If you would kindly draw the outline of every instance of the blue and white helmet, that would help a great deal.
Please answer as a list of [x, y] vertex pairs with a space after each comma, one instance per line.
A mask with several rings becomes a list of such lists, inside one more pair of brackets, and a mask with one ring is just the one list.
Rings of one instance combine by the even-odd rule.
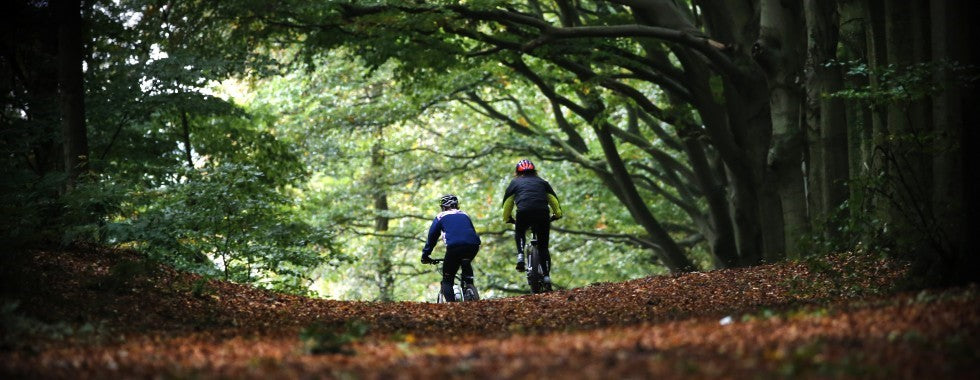
[[442, 207], [458, 209], [459, 201], [457, 196], [452, 194], [448, 194], [441, 197], [440, 203]]

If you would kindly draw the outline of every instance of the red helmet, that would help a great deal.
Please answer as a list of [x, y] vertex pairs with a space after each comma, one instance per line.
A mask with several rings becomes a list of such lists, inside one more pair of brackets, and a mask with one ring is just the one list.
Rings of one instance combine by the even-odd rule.
[[533, 171], [536, 169], [535, 168], [534, 164], [530, 161], [526, 159], [521, 159], [517, 164], [515, 169], [516, 173], [521, 173], [529, 171]]

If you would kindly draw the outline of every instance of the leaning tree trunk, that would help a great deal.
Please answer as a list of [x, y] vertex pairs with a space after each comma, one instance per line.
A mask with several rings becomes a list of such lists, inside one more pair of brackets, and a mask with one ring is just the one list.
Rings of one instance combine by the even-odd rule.
[[68, 176], [65, 189], [69, 191], [74, 187], [77, 177], [86, 170], [89, 155], [85, 120], [83, 74], [82, 68], [83, 56], [81, 0], [66, 0], [54, 2], [60, 22], [58, 26], [58, 75], [63, 145], [64, 151], [65, 169]]
[[738, 266], [749, 266], [759, 264], [767, 251], [774, 249], [773, 241], [782, 242], [781, 216], [768, 214], [763, 206], [767, 190], [762, 184], [764, 173], [765, 152], [769, 140], [768, 107], [767, 92], [763, 86], [747, 85], [730, 80], [724, 86], [726, 101], [723, 105], [714, 100], [709, 84], [710, 74], [705, 64], [686, 52], [678, 50], [674, 52], [683, 64], [689, 78], [690, 88], [696, 109], [711, 143], [725, 164], [731, 195], [730, 207], [735, 242], [739, 253]]
[[712, 145], [725, 165], [731, 193], [730, 206], [741, 265], [756, 265], [765, 258], [778, 257], [784, 250], [783, 219], [778, 197], [766, 173], [766, 157], [772, 136], [768, 89], [765, 85], [765, 76], [751, 59], [749, 50], [759, 33], [756, 2], [734, 2], [718, 0], [696, 0], [696, 4], [701, 8], [706, 26], [712, 37], [726, 46], [733, 61], [742, 73], [741, 77], [720, 76], [723, 82], [724, 103], [717, 102], [708, 83], [713, 75], [702, 61], [675, 50], [689, 80], [695, 108], [701, 118]]
[[660, 246], [660, 257], [663, 263], [672, 272], [690, 272], [698, 269], [693, 262], [686, 256], [684, 252], [652, 214], [640, 195], [620, 155], [608, 126], [604, 121], [597, 121], [594, 129], [611, 170], [616, 185], [626, 201], [625, 204], [633, 217], [650, 235], [651, 239]]
[[681, 137], [685, 151], [689, 159], [699, 187], [704, 195], [707, 206], [709, 225], [712, 230], [708, 237], [716, 267], [723, 268], [731, 268], [740, 265], [733, 224], [731, 219], [729, 206], [726, 199], [724, 187], [720, 185], [714, 175], [714, 171], [709, 162], [704, 149], [704, 145], [694, 136], [689, 132], [681, 132]]
[[780, 253], [788, 253], [791, 257], [799, 255], [799, 244], [809, 231], [809, 220], [802, 173], [804, 139], [802, 127], [803, 104], [801, 83], [803, 58], [802, 11], [799, 3], [774, 0], [761, 2], [760, 21], [760, 38], [753, 47], [753, 56], [766, 73], [769, 87], [772, 124], [772, 144], [768, 157], [768, 167], [777, 188], [784, 224], [784, 252], [771, 252], [767, 260], [781, 260]]

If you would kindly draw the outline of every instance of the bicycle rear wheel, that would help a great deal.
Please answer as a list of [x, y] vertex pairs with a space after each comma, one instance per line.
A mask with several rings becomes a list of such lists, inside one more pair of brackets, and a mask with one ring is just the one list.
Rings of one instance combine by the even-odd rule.
[[480, 300], [477, 288], [472, 284], [466, 284], [463, 286], [462, 299], [464, 301], [476, 301]]
[[528, 283], [531, 289], [532, 293], [540, 293], [544, 291], [543, 276], [543, 269], [540, 255], [536, 246], [532, 245], [528, 248], [527, 277]]

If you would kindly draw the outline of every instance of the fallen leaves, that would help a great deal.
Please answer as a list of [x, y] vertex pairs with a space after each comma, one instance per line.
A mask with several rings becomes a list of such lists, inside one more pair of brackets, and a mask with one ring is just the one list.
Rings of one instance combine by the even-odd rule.
[[207, 295], [195, 297], [192, 285], [201, 278], [162, 267], [125, 284], [127, 292], [83, 285], [109, 275], [118, 261], [139, 259], [135, 252], [91, 249], [78, 251], [37, 251], [3, 267], [3, 299], [20, 299], [22, 316], [45, 322], [99, 323], [109, 327], [94, 339], [60, 339], [28, 334], [0, 353], [0, 374], [34, 377], [102, 378], [109, 377], [183, 377], [280, 378], [312, 377], [403, 378], [434, 377], [500, 378], [559, 377], [586, 378], [653, 377], [914, 377], [927, 376], [977, 378], [980, 331], [977, 288], [888, 295], [888, 286], [901, 276], [902, 267], [865, 258], [840, 256], [819, 264], [791, 263], [608, 283], [544, 294], [455, 304], [349, 302], [313, 299], [274, 293], [218, 281], [207, 281]]

